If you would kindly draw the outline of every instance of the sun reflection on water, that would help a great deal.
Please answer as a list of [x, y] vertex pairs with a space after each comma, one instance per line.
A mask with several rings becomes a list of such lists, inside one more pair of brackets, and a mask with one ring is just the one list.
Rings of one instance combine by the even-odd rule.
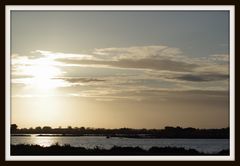
[[45, 147], [47, 147], [55, 144], [58, 143], [58, 140], [54, 137], [41, 136], [37, 136], [35, 135], [36, 136], [31, 136], [32, 142], [34, 144], [39, 145]]

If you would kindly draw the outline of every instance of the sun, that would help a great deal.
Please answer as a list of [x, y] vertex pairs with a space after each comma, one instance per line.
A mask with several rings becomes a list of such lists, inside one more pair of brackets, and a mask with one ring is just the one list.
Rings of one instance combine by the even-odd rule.
[[55, 78], [59, 75], [59, 70], [56, 68], [51, 66], [39, 65], [37, 66], [32, 66], [28, 68], [28, 73], [33, 77], [31, 78], [30, 78], [28, 83], [35, 87], [39, 89], [46, 90], [52, 89], [58, 87], [60, 82], [58, 81], [60, 80]]
[[40, 90], [48, 90], [53, 89], [64, 85], [64, 81], [58, 78], [61, 74], [62, 73], [60, 69], [54, 65], [51, 61], [51, 59], [43, 58], [45, 59], [41, 59], [35, 60], [35, 62], [28, 66], [24, 66], [22, 69], [23, 74], [29, 76], [29, 77], [25, 79], [24, 83], [29, 85]]

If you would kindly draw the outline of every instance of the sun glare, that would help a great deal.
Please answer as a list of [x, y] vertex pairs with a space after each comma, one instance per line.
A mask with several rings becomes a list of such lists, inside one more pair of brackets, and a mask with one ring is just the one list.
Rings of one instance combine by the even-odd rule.
[[57, 68], [52, 66], [46, 65], [39, 65], [35, 66], [31, 66], [27, 67], [26, 71], [24, 72], [28, 75], [30, 75], [34, 77], [35, 78], [43, 79], [47, 79], [55, 77], [59, 75], [60, 75], [60, 70]]
[[28, 66], [24, 66], [22, 69], [22, 71], [24, 75], [28, 75], [30, 78], [25, 79], [25, 81], [24, 83], [34, 87], [35, 88], [42, 90], [48, 90], [56, 88], [60, 86], [63, 86], [64, 82], [63, 80], [56, 78], [61, 75], [61, 70], [53, 65], [51, 62], [51, 59], [44, 58], [44, 59], [35, 60], [35, 64], [34, 62], [33, 64]]

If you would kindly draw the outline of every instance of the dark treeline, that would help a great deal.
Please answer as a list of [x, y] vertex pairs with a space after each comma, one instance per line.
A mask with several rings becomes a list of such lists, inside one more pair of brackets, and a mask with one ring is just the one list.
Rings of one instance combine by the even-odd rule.
[[14, 135], [35, 134], [40, 134], [39, 136], [45, 136], [41, 134], [56, 134], [59, 136], [74, 136], [93, 135], [97, 136], [118, 137], [141, 138], [229, 138], [229, 128], [215, 129], [199, 129], [188, 127], [189, 128], [175, 127], [166, 127], [163, 129], [141, 129], [123, 128], [115, 129], [95, 128], [75, 127], [73, 128], [70, 126], [66, 128], [52, 128], [49, 126], [40, 127], [32, 128], [24, 128], [18, 129], [18, 127], [16, 124], [12, 124], [11, 127], [11, 134]]
[[49, 147], [43, 147], [39, 145], [25, 145], [21, 144], [19, 145], [11, 145], [11, 155], [229, 155], [229, 150], [223, 150], [216, 153], [206, 153], [200, 152], [194, 149], [187, 149], [179, 147], [153, 147], [148, 150], [143, 149], [139, 147], [119, 147], [115, 146], [110, 149], [104, 149], [97, 147], [93, 149], [87, 149], [83, 147], [72, 147], [69, 145], [60, 146], [59, 144], [56, 144]]

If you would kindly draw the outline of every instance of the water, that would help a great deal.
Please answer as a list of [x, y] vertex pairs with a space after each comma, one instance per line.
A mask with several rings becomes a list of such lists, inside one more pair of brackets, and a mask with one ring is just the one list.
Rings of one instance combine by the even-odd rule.
[[97, 146], [101, 148], [108, 149], [114, 146], [129, 147], [134, 147], [138, 146], [144, 149], [148, 149], [154, 146], [160, 147], [164, 147], [168, 146], [173, 147], [183, 147], [187, 149], [192, 148], [197, 150], [201, 152], [205, 152], [210, 153], [218, 152], [224, 149], [229, 149], [229, 139], [146, 139], [126, 138], [112, 137], [108, 139], [106, 137], [96, 136], [87, 136], [67, 137], [63, 137], [59, 136], [51, 137], [48, 136], [40, 137], [33, 134], [30, 137], [26, 136], [11, 136], [11, 144], [37, 144], [41, 146], [50, 146], [57, 143], [60, 145], [69, 144], [72, 146], [78, 147], [79, 146], [87, 148], [93, 148]]

